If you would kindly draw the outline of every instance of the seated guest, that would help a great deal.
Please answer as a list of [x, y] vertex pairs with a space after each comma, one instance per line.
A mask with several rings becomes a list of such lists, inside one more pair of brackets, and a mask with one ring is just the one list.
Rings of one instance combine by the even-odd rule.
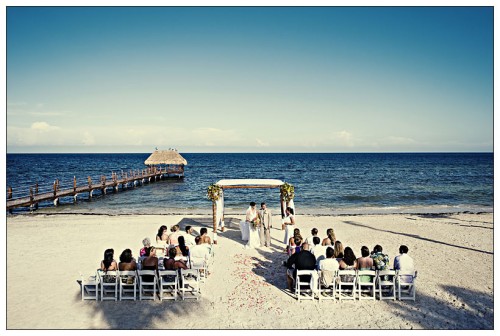
[[297, 246], [300, 248], [301, 243], [297, 244], [295, 242], [297, 238], [302, 242], [302, 237], [300, 233], [300, 229], [296, 228], [293, 232], [293, 236], [289, 238], [287, 249], [288, 253], [289, 256], [294, 253], [293, 251]]
[[344, 255], [344, 249], [343, 245], [341, 241], [336, 241], [334, 245], [334, 255], [337, 260], [338, 261], [340, 262]]
[[[286, 271], [288, 288], [291, 292], [293, 289], [297, 270], [315, 270], [316, 266], [316, 259], [313, 254], [309, 250], [309, 245], [306, 243], [304, 243], [300, 252], [292, 254], [284, 264], [287, 268], [287, 273]], [[304, 277], [303, 281], [308, 281], [311, 279], [304, 279], [307, 277]]]
[[168, 260], [166, 257], [163, 261], [165, 270], [167, 270], [188, 269], [188, 268], [184, 261], [180, 260], [175, 260], [177, 253], [176, 249], [177, 248], [174, 247], [170, 248], [168, 253], [169, 257]]
[[186, 245], [191, 246], [196, 244], [194, 239], [196, 237], [192, 235], [192, 230], [193, 232], [192, 226], [188, 225], [185, 229], [185, 234], [183, 234], [185, 241]]
[[142, 241], [143, 246], [144, 246], [140, 251], [139, 256], [141, 257], [145, 256], [146, 252], [146, 248], [150, 247], [151, 246], [151, 242], [149, 238], [144, 238]]
[[[321, 239], [317, 236], [312, 238], [312, 242], [310, 250], [316, 257], [318, 257], [315, 252], [315, 251], [317, 247], [319, 251], [320, 250], [322, 249], [319, 247], [323, 246], [319, 243], [321, 243]], [[326, 253], [326, 248], [325, 251]]]
[[373, 264], [376, 270], [389, 270], [389, 259], [388, 255], [382, 253], [383, 249], [381, 245], [376, 245], [373, 250], [372, 255], [370, 256], [373, 260]]
[[311, 249], [316, 245], [313, 240], [316, 236], [319, 240], [320, 238], [318, 236], [318, 230], [317, 228], [313, 228], [311, 231], [311, 236], [307, 237], [305, 240], [306, 243], [308, 243]]
[[[142, 270], [152, 270], [157, 271], [158, 269], [158, 259], [156, 256], [156, 248], [152, 246], [146, 249], [146, 257], [142, 262]], [[144, 275], [141, 279], [145, 282], [152, 282], [154, 281], [154, 277], [149, 275]]]
[[[357, 259], [357, 269], [360, 270], [371, 270], [373, 266], [373, 260], [370, 256], [370, 252], [367, 246], [362, 246], [361, 250], [361, 254], [362, 256]], [[372, 281], [372, 277], [368, 275], [364, 275], [359, 277], [361, 282], [368, 282]]]
[[339, 264], [334, 256], [334, 249], [331, 247], [327, 247], [326, 252], [326, 258], [319, 261], [318, 268], [321, 272], [320, 279], [322, 285], [326, 287], [326, 286], [330, 286], [333, 282], [334, 277], [335, 273], [339, 268]]
[[[350, 247], [346, 247], [344, 250], [344, 255], [342, 259], [339, 263], [339, 269], [342, 270], [355, 270], [357, 267], [357, 262], [356, 257], [353, 251]], [[353, 281], [355, 276], [353, 275], [341, 275], [341, 280], [345, 282], [351, 282]]]
[[171, 233], [168, 238], [168, 244], [171, 245], [177, 245], [178, 243], [178, 238], [180, 235], [180, 229], [178, 225], [173, 225], [171, 228]]
[[160, 227], [156, 236], [156, 240], [157, 244], [166, 244], [168, 240], [168, 231], [166, 226], [164, 225], [160, 226]]
[[301, 247], [302, 241], [300, 237], [295, 237], [295, 238], [291, 238], [291, 240], [293, 239], [293, 244], [289, 246], [289, 255], [291, 255], [295, 253], [297, 253], [301, 251]]
[[344, 255], [342, 259], [339, 263], [339, 269], [344, 270], [348, 270], [353, 269], [354, 271], [357, 267], [357, 261], [355, 255], [353, 251], [350, 247], [346, 247], [344, 250]]
[[336, 240], [334, 232], [335, 231], [331, 228], [330, 227], [327, 231], [327, 236], [324, 240], [323, 238], [322, 245], [325, 246], [334, 246]]
[[114, 249], [106, 249], [104, 253], [104, 258], [101, 262], [100, 269], [105, 272], [110, 271], [115, 271], [118, 269], [116, 261], [114, 259]]
[[120, 256], [119, 270], [122, 271], [135, 271], [137, 268], [136, 262], [133, 258], [132, 255], [132, 251], [129, 249], [125, 249]]
[[207, 244], [202, 244], [200, 235], [195, 238], [196, 245], [189, 248], [189, 253], [190, 261], [206, 261], [209, 259], [210, 255], [210, 250]]
[[179, 236], [178, 239], [178, 245], [175, 247], [177, 251], [177, 255], [180, 256], [187, 257], [189, 254], [189, 247], [186, 246], [184, 236]]
[[207, 233], [207, 228], [201, 228], [200, 231], [200, 235], [202, 244], [211, 244], [211, 240]]
[[339, 269], [339, 264], [335, 258], [334, 255], [334, 249], [331, 247], [327, 247], [326, 252], [326, 258], [319, 261], [318, 268], [318, 270], [324, 271], [325, 270], [329, 271], [334, 272]]
[[[396, 256], [394, 260], [394, 268], [395, 270], [399, 270], [406, 273], [413, 273], [414, 271], [414, 263], [412, 258], [407, 254], [409, 250], [407, 246], [403, 245], [399, 246], [399, 251], [400, 255]], [[408, 283], [413, 281], [413, 278], [410, 276], [404, 276], [402, 279], [403, 281]]]

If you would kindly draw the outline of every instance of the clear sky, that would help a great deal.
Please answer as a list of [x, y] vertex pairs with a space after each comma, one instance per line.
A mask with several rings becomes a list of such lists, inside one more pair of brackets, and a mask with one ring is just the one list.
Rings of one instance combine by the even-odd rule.
[[273, 7], [180, 8], [166, 7], [7, 7], [7, 152], [150, 152], [156, 148], [176, 147], [180, 152], [344, 152], [493, 151], [493, 7]]

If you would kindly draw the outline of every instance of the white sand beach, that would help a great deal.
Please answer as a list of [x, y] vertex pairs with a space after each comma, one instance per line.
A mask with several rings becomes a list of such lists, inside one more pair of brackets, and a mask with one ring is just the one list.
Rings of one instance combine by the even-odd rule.
[[[191, 225], [197, 228], [211, 225], [211, 216], [176, 216], [37, 215], [9, 216], [7, 222], [7, 329], [165, 329], [188, 328], [232, 329], [236, 328], [267, 329], [493, 329], [493, 214], [411, 215], [297, 216], [297, 223], [304, 237], [309, 236], [310, 228], [317, 227], [324, 238], [327, 227], [333, 227], [338, 240], [351, 247], [359, 257], [361, 245], [367, 245], [371, 250], [376, 243], [382, 245], [392, 262], [401, 244], [408, 245], [418, 271], [416, 301], [330, 301], [298, 302], [286, 292], [285, 269], [281, 264], [286, 258], [282, 242], [284, 234], [279, 224], [279, 216], [275, 216], [272, 232], [272, 247], [245, 251], [238, 227], [228, 227], [226, 232], [219, 235], [214, 264], [207, 282], [202, 285], [202, 298], [198, 301], [126, 301], [110, 302], [80, 301], [79, 271], [89, 275], [98, 268], [105, 248], [114, 248], [116, 261], [124, 248], [131, 248], [135, 257], [142, 246], [141, 241], [145, 236], [154, 240], [159, 225]], [[236, 222], [244, 216], [227, 216], [226, 222]]]

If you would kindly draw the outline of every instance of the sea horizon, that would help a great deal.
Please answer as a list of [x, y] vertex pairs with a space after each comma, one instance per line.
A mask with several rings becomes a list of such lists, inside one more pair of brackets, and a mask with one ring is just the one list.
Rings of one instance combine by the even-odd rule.
[[[72, 197], [61, 198], [61, 205], [55, 207], [49, 202], [43, 203], [35, 213], [136, 214], [211, 214], [211, 203], [206, 197], [206, 187], [222, 179], [247, 178], [262, 178], [279, 179], [294, 185], [296, 190], [295, 202], [298, 214], [325, 215], [381, 214], [392, 213], [425, 213], [493, 212], [493, 152], [411, 153], [181, 153], [187, 161], [184, 179], [168, 179], [106, 195], [95, 194], [91, 201], [84, 192], [74, 205]], [[7, 186], [13, 186], [15, 198], [28, 193], [29, 187], [38, 182], [41, 190], [50, 190], [55, 179], [60, 181], [62, 189], [71, 188], [74, 175], [80, 186], [90, 176], [95, 182], [103, 175], [110, 176], [112, 172], [135, 170], [145, 168], [144, 161], [151, 153], [48, 153], [7, 153]], [[266, 190], [225, 191], [226, 215], [243, 213], [250, 201], [265, 201], [275, 213], [280, 211], [279, 192]], [[14, 213], [27, 213], [27, 209], [18, 209]]]

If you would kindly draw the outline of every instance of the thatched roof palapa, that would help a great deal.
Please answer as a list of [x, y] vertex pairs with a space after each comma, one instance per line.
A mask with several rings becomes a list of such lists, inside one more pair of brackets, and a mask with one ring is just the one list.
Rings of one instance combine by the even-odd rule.
[[187, 161], [175, 150], [155, 150], [148, 158], [144, 163], [147, 165], [172, 164], [170, 165], [187, 165]]

